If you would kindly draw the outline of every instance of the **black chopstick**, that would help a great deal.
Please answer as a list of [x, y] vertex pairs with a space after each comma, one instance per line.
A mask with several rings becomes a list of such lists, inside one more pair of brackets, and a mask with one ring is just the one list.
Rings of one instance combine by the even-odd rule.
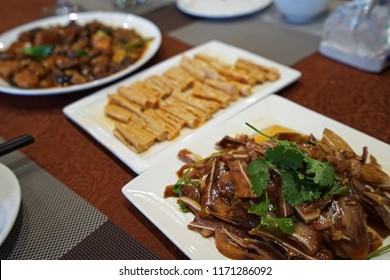
[[2, 156], [6, 154], [16, 150], [34, 142], [35, 140], [32, 136], [28, 134], [25, 134], [0, 144], [0, 156]]

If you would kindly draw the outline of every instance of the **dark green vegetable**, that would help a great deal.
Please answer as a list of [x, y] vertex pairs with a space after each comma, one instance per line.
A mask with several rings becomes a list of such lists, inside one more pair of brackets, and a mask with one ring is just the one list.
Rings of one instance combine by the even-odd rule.
[[295, 222], [294, 218], [289, 217], [285, 218], [280, 218], [270, 215], [271, 209], [270, 204], [267, 193], [263, 197], [264, 200], [257, 204], [253, 205], [248, 209], [248, 213], [256, 215], [260, 217], [260, 223], [257, 228], [263, 226], [267, 228], [268, 230], [273, 231], [276, 229], [278, 229], [285, 234], [292, 234], [295, 229]]
[[198, 187], [200, 186], [200, 182], [197, 180], [190, 180], [187, 176], [191, 169], [195, 167], [197, 165], [206, 160], [220, 156], [223, 153], [218, 153], [200, 160], [192, 164], [186, 171], [182, 178], [179, 179], [175, 184], [172, 191], [178, 195], [180, 195], [182, 188], [191, 184], [196, 186]]
[[136, 39], [129, 42], [124, 45], [124, 49], [127, 51], [132, 52], [137, 52], [144, 48], [151, 40], [152, 39], [137, 38]]
[[76, 55], [79, 56], [85, 56], [89, 53], [87, 51], [82, 49], [78, 49], [76, 52]]
[[40, 59], [42, 59], [48, 57], [53, 51], [54, 47], [51, 45], [39, 45], [41, 46], [27, 47], [23, 48], [22, 51], [23, 54], [28, 55], [34, 56]]
[[184, 202], [180, 201], [178, 202], [180, 210], [185, 213], [190, 212], [190, 211], [187, 207]]

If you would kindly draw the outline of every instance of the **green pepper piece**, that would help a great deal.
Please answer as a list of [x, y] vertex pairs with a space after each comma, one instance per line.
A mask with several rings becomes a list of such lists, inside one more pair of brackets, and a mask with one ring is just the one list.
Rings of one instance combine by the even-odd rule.
[[41, 46], [27, 47], [22, 49], [22, 53], [26, 55], [29, 55], [34, 56], [41, 59], [48, 57], [53, 51], [54, 47], [51, 45], [39, 45]]

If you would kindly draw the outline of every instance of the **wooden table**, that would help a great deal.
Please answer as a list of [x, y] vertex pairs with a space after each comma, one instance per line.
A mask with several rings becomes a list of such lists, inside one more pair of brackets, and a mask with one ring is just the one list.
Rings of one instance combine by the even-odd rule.
[[[122, 195], [121, 188], [137, 175], [124, 165], [96, 141], [66, 118], [62, 112], [63, 107], [91, 93], [91, 91], [62, 95], [41, 97], [37, 96], [19, 96], [0, 93], [0, 136], [7, 140], [24, 133], [29, 133], [35, 137], [37, 143], [21, 149], [26, 155], [98, 209], [117, 225], [163, 259], [186, 258], [177, 248]], [[292, 66], [303, 74], [299, 81], [278, 93], [284, 97], [363, 132], [384, 142], [390, 144], [390, 113], [390, 70], [377, 74], [366, 73], [328, 59], [317, 53]], [[3, 0], [0, 9], [0, 33], [19, 25], [40, 18], [42, 6], [51, 5], [53, 1], [43, 0], [30, 1], [28, 6], [22, 1]], [[161, 48], [156, 55], [143, 69], [192, 47], [163, 34], [163, 40]]]

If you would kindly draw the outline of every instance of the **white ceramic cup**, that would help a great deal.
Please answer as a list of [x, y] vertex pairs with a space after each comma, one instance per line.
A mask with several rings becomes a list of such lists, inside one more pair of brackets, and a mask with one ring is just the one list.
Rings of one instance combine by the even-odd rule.
[[287, 22], [299, 24], [307, 23], [311, 21], [316, 17], [325, 12], [331, 0], [275, 0], [274, 2], [277, 9], [282, 15]]

